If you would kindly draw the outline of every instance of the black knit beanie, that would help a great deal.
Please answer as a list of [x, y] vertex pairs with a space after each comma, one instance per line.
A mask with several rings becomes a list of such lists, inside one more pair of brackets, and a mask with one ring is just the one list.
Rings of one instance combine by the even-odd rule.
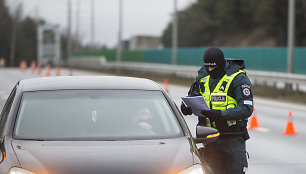
[[[221, 49], [220, 49], [216, 47], [210, 47], [205, 51], [203, 59], [204, 61], [204, 65], [206, 69], [210, 76], [214, 79], [220, 77], [224, 74], [225, 60], [224, 55]], [[216, 68], [212, 71], [209, 72], [207, 67], [213, 67], [216, 66]]]

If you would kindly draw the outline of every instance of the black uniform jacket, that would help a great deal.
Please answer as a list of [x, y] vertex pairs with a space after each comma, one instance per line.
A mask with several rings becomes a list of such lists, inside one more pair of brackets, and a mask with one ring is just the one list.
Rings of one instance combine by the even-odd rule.
[[[246, 74], [240, 72], [233, 80], [229, 88], [228, 95], [237, 100], [237, 107], [224, 110], [221, 111], [223, 117], [227, 120], [236, 120], [239, 127], [243, 127], [247, 125], [247, 118], [250, 117], [253, 111], [253, 98], [252, 87], [251, 83]], [[240, 60], [226, 59], [225, 72], [228, 76], [240, 70], [245, 68], [244, 61]], [[194, 81], [188, 93], [188, 96], [197, 96], [201, 95], [199, 91], [199, 83], [202, 78], [208, 75], [208, 73], [203, 65], [198, 71], [198, 77]], [[209, 86], [212, 93], [215, 87], [221, 79], [222, 77], [218, 79], [210, 79]], [[205, 120], [203, 118], [199, 117], [199, 124]]]

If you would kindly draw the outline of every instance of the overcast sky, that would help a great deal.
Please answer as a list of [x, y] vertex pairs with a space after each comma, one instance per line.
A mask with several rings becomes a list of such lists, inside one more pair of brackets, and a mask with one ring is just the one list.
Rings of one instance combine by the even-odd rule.
[[[171, 20], [171, 14], [174, 8], [173, 5], [174, 0], [123, 0], [123, 39], [128, 39], [135, 35], [143, 35], [160, 36]], [[95, 8], [95, 43], [106, 45], [109, 47], [116, 45], [118, 36], [118, 22], [119, 0], [94, 0]], [[67, 0], [6, 0], [10, 6], [15, 6], [19, 2], [23, 2], [23, 11], [24, 15], [37, 16], [44, 19], [52, 24], [56, 24], [60, 25], [61, 30], [65, 31], [67, 27]], [[90, 38], [90, 4], [91, 0], [71, 0], [72, 4], [72, 32], [75, 33], [78, 25], [81, 40], [82, 38], [83, 43], [88, 43]], [[192, 3], [196, 2], [196, 0], [177, 0], [177, 5], [179, 10], [183, 9]], [[79, 3], [79, 23], [77, 26], [77, 5]]]

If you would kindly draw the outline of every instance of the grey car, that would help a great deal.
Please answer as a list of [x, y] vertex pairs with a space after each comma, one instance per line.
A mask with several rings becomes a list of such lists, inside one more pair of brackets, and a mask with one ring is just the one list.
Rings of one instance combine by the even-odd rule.
[[139, 78], [108, 76], [69, 76], [65, 77], [45, 77], [22, 80], [15, 85], [2, 111], [0, 123], [1, 157], [0, 174], [120, 174], [199, 174], [208, 173], [206, 164], [200, 161], [196, 143], [207, 143], [216, 139], [218, 134], [217, 129], [201, 127], [197, 127], [197, 137], [193, 138], [179, 110], [173, 101], [160, 85], [151, 80]]

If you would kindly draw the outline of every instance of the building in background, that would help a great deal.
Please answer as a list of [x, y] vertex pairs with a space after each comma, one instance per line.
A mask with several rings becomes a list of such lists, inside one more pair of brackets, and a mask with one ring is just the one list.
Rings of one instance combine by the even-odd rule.
[[130, 40], [123, 40], [122, 42], [122, 46], [123, 50], [129, 50], [130, 46]]
[[161, 47], [161, 41], [160, 37], [152, 36], [133, 36], [130, 40], [129, 45], [129, 49], [132, 50], [138, 50], [153, 49], [157, 49]]

